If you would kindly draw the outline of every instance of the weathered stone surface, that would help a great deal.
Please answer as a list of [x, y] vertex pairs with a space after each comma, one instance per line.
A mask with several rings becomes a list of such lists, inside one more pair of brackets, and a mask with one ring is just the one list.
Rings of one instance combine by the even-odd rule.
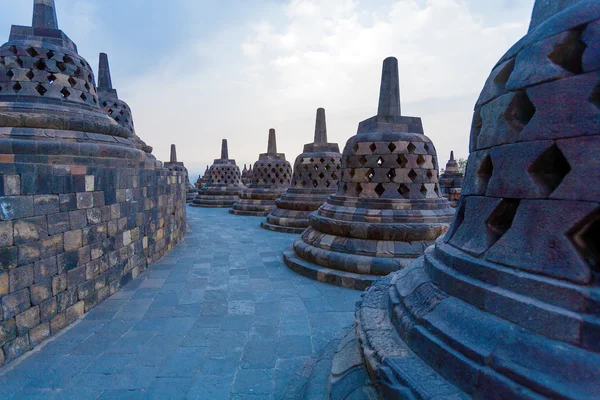
[[[376, 296], [388, 317], [375, 321], [367, 299], [358, 307], [356, 325], [363, 356], [372, 377], [376, 378], [381, 396], [388, 398], [594, 398], [600, 389], [600, 347], [597, 342], [600, 311], [595, 293], [600, 269], [600, 213], [597, 144], [600, 134], [597, 94], [600, 65], [595, 57], [600, 9], [597, 1], [537, 1], [530, 32], [502, 58], [487, 82], [475, 111], [471, 140], [471, 150], [463, 192], [456, 218], [445, 238], [426, 250], [425, 255], [381, 285], [385, 297]], [[375, 340], [378, 336], [396, 340], [393, 348]], [[393, 354], [401, 348], [404, 354]]]
[[2, 305], [3, 317], [5, 320], [10, 318], [27, 310], [31, 305], [29, 291], [29, 289], [25, 289], [12, 293], [6, 296], [2, 297]]
[[310, 226], [294, 245], [295, 257], [283, 256], [289, 267], [315, 279], [358, 289], [362, 289], [379, 277], [404, 268], [423, 253], [424, 249], [447, 231], [454, 212], [447, 200], [442, 197], [439, 187], [437, 154], [431, 140], [424, 135], [420, 118], [400, 116], [398, 63], [394, 57], [384, 61], [381, 85], [379, 115], [360, 123], [357, 134], [348, 140], [342, 155], [342, 162], [337, 190], [318, 210], [309, 216]]

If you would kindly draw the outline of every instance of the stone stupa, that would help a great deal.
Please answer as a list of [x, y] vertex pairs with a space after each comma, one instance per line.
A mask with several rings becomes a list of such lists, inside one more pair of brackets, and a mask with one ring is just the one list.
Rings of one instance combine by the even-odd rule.
[[400, 108], [398, 65], [396, 58], [389, 58], [384, 61], [378, 115], [360, 123], [357, 134], [348, 140], [342, 156], [342, 171], [337, 190], [318, 211], [310, 215], [311, 226], [284, 256], [285, 263], [294, 271], [320, 281], [356, 289], [364, 289], [380, 277], [404, 268], [421, 255], [437, 238], [448, 230], [454, 211], [440, 193], [438, 183], [438, 163], [435, 149], [430, 139], [424, 135], [420, 118], [401, 116]]
[[153, 149], [149, 146], [136, 135], [135, 130], [132, 113], [130, 108], [127, 103], [119, 99], [117, 90], [113, 88], [107, 53], [100, 53], [99, 59], [98, 80], [97, 92], [98, 96], [98, 101], [100, 105], [107, 113], [113, 119], [122, 126], [130, 130], [132, 134], [131, 140], [135, 143], [136, 147], [148, 153], [150, 157]]
[[461, 195], [461, 190], [464, 177], [462, 173], [459, 170], [459, 166], [457, 162], [454, 158], [454, 152], [451, 150], [450, 158], [446, 165], [444, 172], [440, 177], [439, 180], [440, 189], [443, 196], [448, 199], [452, 207], [457, 208]]
[[317, 112], [314, 138], [314, 142], [304, 146], [304, 152], [297, 157], [294, 166], [294, 174], [291, 187], [287, 191], [280, 199], [276, 200], [276, 208], [267, 216], [267, 220], [261, 224], [263, 228], [280, 232], [295, 233], [302, 233], [309, 225], [309, 214], [316, 210], [326, 201], [328, 197], [336, 192], [341, 168], [341, 156], [338, 143], [327, 143], [327, 132], [325, 112], [324, 108], [319, 108]]
[[215, 159], [213, 164], [207, 172], [208, 178], [207, 182], [200, 189], [198, 195], [190, 206], [213, 208], [229, 208], [238, 200], [241, 192], [244, 188], [241, 178], [241, 174], [239, 168], [234, 160], [228, 158], [228, 147], [227, 140], [223, 138], [222, 142], [221, 155], [221, 159]]
[[240, 194], [240, 200], [234, 204], [233, 208], [229, 212], [236, 215], [267, 216], [275, 207], [275, 200], [281, 196], [287, 189], [290, 186], [292, 174], [292, 168], [290, 164], [286, 159], [285, 154], [277, 152], [276, 138], [275, 129], [270, 129], [269, 133], [267, 153], [260, 154], [259, 159], [254, 165], [251, 184]]
[[164, 163], [164, 166], [170, 170], [185, 173], [186, 197], [186, 202], [189, 203], [194, 200], [196, 196], [198, 191], [191, 183], [189, 179], [189, 175], [188, 171], [183, 162], [179, 162], [177, 158], [176, 145], [171, 143], [170, 162]]
[[505, 54], [491, 72], [475, 108], [470, 144], [470, 155], [459, 208], [449, 233], [412, 265], [373, 286], [364, 296], [356, 316], [357, 332], [364, 361], [383, 398], [420, 399], [462, 398], [493, 399], [593, 399], [600, 393], [600, 149], [600, 1], [562, 1], [537, 0], [529, 33]]

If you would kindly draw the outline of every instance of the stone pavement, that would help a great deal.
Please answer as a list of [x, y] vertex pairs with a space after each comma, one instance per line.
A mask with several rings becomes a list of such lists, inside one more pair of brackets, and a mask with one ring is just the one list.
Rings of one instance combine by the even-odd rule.
[[301, 397], [316, 360], [330, 342], [352, 326], [355, 303], [361, 297], [359, 292], [323, 284], [295, 274], [282, 263], [281, 254], [298, 236], [267, 231], [260, 227], [261, 218], [235, 216], [222, 209], [188, 209], [189, 230], [185, 240], [163, 259], [92, 311], [77, 324], [19, 361], [0, 370], [0, 399], [127, 399], [132, 398], [181, 399], [292, 399]]

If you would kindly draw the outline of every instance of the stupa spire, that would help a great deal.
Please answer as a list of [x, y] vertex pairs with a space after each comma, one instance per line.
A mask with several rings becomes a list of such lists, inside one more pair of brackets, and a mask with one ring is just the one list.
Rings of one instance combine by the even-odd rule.
[[227, 139], [223, 139], [222, 141], [221, 158], [222, 160], [226, 160], [229, 159], [228, 154], [228, 148]]
[[532, 19], [529, 29], [530, 32], [536, 28], [547, 20], [551, 18], [555, 15], [583, 1], [584, 0], [536, 0], [535, 3], [533, 12]]
[[398, 60], [394, 57], [390, 57], [384, 60], [383, 67], [380, 91], [379, 105], [378, 112], [378, 116], [401, 116], [399, 81]]
[[452, 150], [450, 156], [450, 161], [454, 161], [455, 160], [454, 156], [454, 152]]
[[317, 144], [327, 144], [327, 136], [326, 117], [324, 108], [319, 108], [317, 111], [315, 128], [314, 143]]
[[53, 29], [57, 30], [58, 26], [54, 0], [34, 0], [33, 16], [32, 23], [32, 27], [34, 28]]
[[100, 89], [109, 90], [113, 89], [108, 58], [107, 53], [100, 53], [99, 61], [98, 78], [98, 88]]
[[177, 159], [176, 146], [175, 144], [171, 144], [170, 161], [172, 163], [177, 163]]
[[270, 154], [277, 154], [276, 132], [272, 127], [269, 131], [268, 146], [267, 153]]

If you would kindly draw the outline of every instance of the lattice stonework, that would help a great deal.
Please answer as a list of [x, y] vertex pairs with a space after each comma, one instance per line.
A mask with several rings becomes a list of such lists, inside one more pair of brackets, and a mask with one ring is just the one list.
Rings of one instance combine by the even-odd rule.
[[241, 178], [241, 174], [238, 166], [234, 164], [225, 164], [223, 165], [213, 165], [209, 171], [210, 177], [208, 181], [208, 185], [242, 185]]
[[294, 167], [295, 175], [291, 187], [298, 189], [332, 189], [336, 188], [340, 175], [341, 166], [339, 157], [301, 157], [296, 160]]
[[94, 82], [94, 77], [91, 67], [84, 59], [73, 53], [69, 54], [34, 46], [13, 45], [3, 45], [0, 49], [0, 98], [7, 96], [29, 96], [56, 99], [98, 106], [98, 98]]
[[438, 180], [438, 168], [435, 149], [432, 143], [422, 136], [412, 141], [370, 142], [358, 142], [346, 147], [344, 153], [341, 183], [338, 187], [338, 194], [355, 197], [394, 199], [422, 199], [437, 198], [441, 195]]
[[107, 113], [111, 117], [118, 123], [122, 126], [128, 129], [133, 132], [135, 132], [133, 120], [131, 110], [128, 105], [124, 102], [120, 100], [112, 98], [103, 98], [100, 94], [100, 105]]
[[263, 161], [259, 160], [254, 165], [253, 184], [259, 185], [278, 186], [289, 186], [292, 175], [291, 165], [286, 160], [267, 160]]

